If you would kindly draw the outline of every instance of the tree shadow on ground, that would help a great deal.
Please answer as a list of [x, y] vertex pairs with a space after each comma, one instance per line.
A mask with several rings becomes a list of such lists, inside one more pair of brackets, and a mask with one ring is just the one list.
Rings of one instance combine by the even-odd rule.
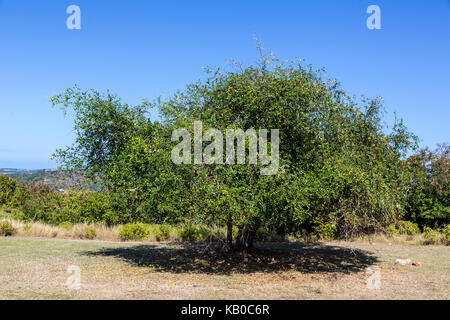
[[369, 251], [322, 244], [292, 243], [271, 243], [257, 244], [254, 249], [247, 252], [239, 252], [227, 253], [216, 248], [210, 248], [203, 244], [188, 244], [184, 243], [165, 246], [150, 244], [119, 248], [105, 248], [100, 250], [85, 252], [89, 256], [101, 256], [118, 258], [139, 267], [149, 267], [157, 271], [162, 271], [174, 273], [196, 273], [219, 274], [244, 273], [268, 273], [282, 271], [297, 271], [305, 273], [336, 273], [346, 274], [363, 271], [366, 267], [378, 261]]

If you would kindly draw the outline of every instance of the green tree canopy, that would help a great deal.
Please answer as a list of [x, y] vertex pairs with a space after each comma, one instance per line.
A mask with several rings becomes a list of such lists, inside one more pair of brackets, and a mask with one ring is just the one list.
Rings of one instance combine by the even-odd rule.
[[[382, 102], [378, 99], [357, 100], [347, 95], [336, 81], [323, 78], [323, 73], [304, 66], [299, 62], [281, 63], [263, 57], [261, 63], [255, 66], [241, 67], [230, 71], [210, 70], [206, 79], [189, 85], [166, 100], [144, 103], [139, 106], [129, 106], [110, 93], [103, 95], [93, 90], [85, 92], [74, 88], [52, 98], [53, 105], [60, 104], [75, 111], [75, 129], [77, 136], [75, 143], [66, 149], [57, 151], [55, 157], [68, 169], [77, 169], [102, 177], [107, 191], [113, 194], [119, 221], [174, 222], [186, 220], [228, 226], [231, 234], [232, 226], [239, 227], [235, 246], [242, 248], [251, 246], [255, 232], [260, 228], [284, 233], [303, 232], [316, 232], [333, 236], [349, 236], [382, 228], [403, 215], [412, 176], [402, 158], [415, 144], [415, 136], [409, 133], [401, 121], [397, 121], [388, 135], [382, 125]], [[173, 130], [183, 128], [192, 131], [194, 121], [202, 121], [204, 129], [215, 128], [223, 132], [228, 129], [278, 129], [280, 134], [279, 159], [280, 169], [273, 175], [261, 175], [261, 164], [189, 164], [175, 165], [171, 160], [171, 150], [177, 142], [170, 141]], [[160, 121], [151, 121], [148, 115], [149, 108], [157, 108], [160, 114]]]

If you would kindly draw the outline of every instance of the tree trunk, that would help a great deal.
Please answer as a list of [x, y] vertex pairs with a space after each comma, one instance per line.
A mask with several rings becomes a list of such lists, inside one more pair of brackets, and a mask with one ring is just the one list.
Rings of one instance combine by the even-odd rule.
[[239, 229], [235, 244], [235, 249], [239, 251], [250, 249], [253, 247], [253, 243], [255, 234], [255, 232], [247, 227], [243, 227]]
[[227, 239], [226, 243], [228, 251], [229, 250], [231, 250], [233, 246], [232, 225], [233, 227], [232, 223], [231, 218], [227, 223]]

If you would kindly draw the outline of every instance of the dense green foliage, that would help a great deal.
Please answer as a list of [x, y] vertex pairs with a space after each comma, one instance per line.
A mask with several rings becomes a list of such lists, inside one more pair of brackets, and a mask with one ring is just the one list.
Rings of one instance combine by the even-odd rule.
[[425, 238], [425, 243], [430, 244], [434, 244], [438, 242], [441, 236], [439, 232], [430, 228], [431, 227], [424, 227], [423, 235], [422, 233], [424, 240]]
[[87, 191], [83, 191], [69, 190], [64, 192], [60, 192], [47, 186], [30, 184], [21, 184], [10, 178], [5, 176], [0, 176], [0, 206], [12, 209], [18, 209], [15, 217], [25, 221], [39, 221], [57, 225], [64, 223], [66, 224], [83, 222], [90, 223], [101, 223], [114, 224], [117, 220], [110, 207], [109, 197], [105, 194]]
[[83, 231], [84, 231], [84, 234], [82, 236], [83, 238], [91, 240], [95, 238], [97, 236], [97, 232], [95, 228], [91, 226], [86, 226]]
[[17, 186], [17, 182], [14, 180], [3, 175], [0, 175], [0, 206], [3, 205], [9, 204], [12, 200], [14, 198], [14, 194], [16, 190]]
[[[408, 133], [401, 122], [396, 123], [391, 134], [385, 135], [381, 123], [381, 104], [379, 100], [362, 101], [360, 106], [342, 91], [336, 82], [322, 79], [320, 73], [304, 68], [299, 64], [279, 64], [269, 67], [267, 60], [260, 65], [231, 72], [212, 72], [206, 81], [193, 84], [166, 101], [147, 103], [134, 107], [121, 103], [117, 97], [109, 93], [104, 96], [92, 90], [87, 92], [74, 88], [52, 98], [53, 104], [73, 109], [76, 115], [75, 128], [78, 135], [75, 144], [65, 150], [59, 150], [56, 155], [66, 168], [100, 176], [113, 196], [113, 206], [119, 214], [119, 222], [178, 222], [185, 219], [229, 226], [237, 225], [240, 231], [238, 237], [252, 236], [261, 227], [276, 230], [281, 233], [290, 233], [302, 230], [319, 232], [328, 237], [339, 235], [351, 236], [359, 233], [374, 231], [390, 224], [403, 214], [411, 175], [401, 158], [414, 143], [414, 136]], [[193, 121], [203, 121], [203, 126], [224, 131], [231, 128], [250, 129], [280, 129], [280, 170], [274, 176], [262, 176], [257, 165], [218, 164], [174, 165], [170, 158], [172, 144], [170, 137], [173, 130], [179, 128], [192, 128]], [[162, 122], [152, 122], [146, 115], [149, 107], [158, 107]]]
[[408, 235], [414, 235], [420, 233], [420, 229], [418, 225], [417, 224], [410, 221], [400, 221], [395, 225], [393, 225], [389, 226], [388, 231], [395, 234]]
[[408, 159], [409, 166], [414, 178], [408, 198], [406, 218], [419, 224], [438, 228], [443, 226], [449, 223], [450, 215], [450, 145], [444, 144], [439, 146], [437, 150], [433, 151], [426, 149], [419, 152]]
[[447, 225], [447, 226], [443, 228], [442, 233], [443, 238], [446, 243], [449, 244], [450, 242], [450, 224]]
[[[316, 234], [323, 238], [347, 237], [383, 230], [392, 225], [403, 233], [411, 234], [419, 232], [416, 225], [398, 221], [402, 219], [412, 221], [420, 226], [445, 225], [450, 215], [449, 172], [449, 148], [443, 148], [437, 153], [423, 151], [405, 160], [405, 156], [416, 146], [416, 137], [407, 130], [401, 121], [396, 121], [389, 134], [383, 124], [383, 108], [380, 99], [355, 100], [345, 93], [336, 81], [323, 78], [322, 73], [304, 67], [299, 63], [278, 63], [263, 56], [259, 65], [230, 71], [210, 70], [206, 80], [191, 84], [168, 99], [131, 106], [124, 103], [114, 94], [71, 88], [51, 99], [52, 104], [74, 112], [76, 139], [73, 145], [55, 153], [55, 157], [68, 172], [82, 172], [92, 179], [101, 178], [104, 190], [100, 193], [82, 192], [58, 193], [47, 187], [17, 184], [3, 177], [0, 181], [0, 203], [21, 209], [27, 219], [54, 222], [80, 222], [132, 223], [123, 228], [124, 237], [131, 239], [141, 226], [134, 223], [185, 224], [182, 237], [193, 242], [201, 231], [194, 229], [200, 224], [215, 228], [228, 227], [228, 245], [234, 237], [237, 247], [249, 247], [254, 239], [269, 239], [275, 234]], [[194, 121], [202, 121], [204, 130], [214, 128], [224, 132], [228, 129], [280, 129], [279, 170], [273, 175], [261, 175], [261, 164], [173, 164], [170, 153], [177, 142], [172, 142], [172, 131], [184, 127], [192, 133]], [[160, 112], [160, 121], [152, 121], [148, 115], [152, 107]], [[163, 239], [168, 230], [159, 230]], [[203, 141], [203, 149], [210, 144]]]
[[0, 236], [10, 236], [14, 235], [15, 231], [15, 230], [11, 223], [6, 221], [2, 221], [4, 222], [0, 222]]
[[133, 224], [126, 224], [120, 228], [119, 232], [119, 236], [123, 241], [130, 240], [143, 240], [147, 238], [149, 236], [150, 230], [149, 226], [141, 223], [135, 223]]
[[63, 222], [59, 224], [59, 227], [65, 230], [70, 231], [73, 229], [73, 224], [69, 222]]

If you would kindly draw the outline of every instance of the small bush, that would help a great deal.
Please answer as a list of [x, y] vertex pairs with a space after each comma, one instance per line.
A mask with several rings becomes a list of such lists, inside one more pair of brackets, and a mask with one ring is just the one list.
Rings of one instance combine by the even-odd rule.
[[283, 237], [276, 233], [276, 231], [270, 230], [264, 227], [259, 227], [261, 228], [258, 228], [255, 234], [255, 241], [262, 242], [273, 242], [284, 241]]
[[212, 241], [224, 241], [224, 240], [226, 237], [226, 229], [224, 228], [213, 228], [210, 232], [209, 236], [209, 240]]
[[399, 221], [397, 225], [390, 225], [387, 229], [388, 233], [400, 235], [412, 235], [419, 234], [420, 232], [419, 226], [415, 223], [408, 221]]
[[398, 231], [395, 225], [391, 224], [393, 225], [389, 225], [386, 230], [389, 235], [396, 234], [398, 234]]
[[95, 228], [91, 226], [88, 226], [83, 229], [84, 233], [83, 237], [86, 239], [92, 240], [96, 238], [97, 233]]
[[336, 238], [337, 234], [337, 228], [335, 224], [331, 223], [321, 223], [313, 227], [313, 229], [316, 233], [319, 238], [325, 240], [332, 240]]
[[119, 236], [122, 241], [134, 240], [135, 241], [143, 240], [147, 238], [150, 232], [150, 227], [147, 225], [140, 223], [137, 223], [133, 224], [127, 224], [122, 226], [119, 231]]
[[73, 227], [73, 224], [69, 222], [63, 222], [58, 225], [58, 226], [63, 229], [67, 231], [72, 231]]
[[438, 243], [440, 238], [440, 234], [439, 232], [428, 227], [425, 227], [424, 230], [423, 235], [422, 233], [424, 240], [425, 238], [425, 244], [434, 244]]
[[212, 229], [206, 226], [202, 225], [201, 225], [197, 227], [198, 240], [203, 241], [211, 240], [213, 238]]
[[177, 229], [178, 233], [178, 235], [181, 239], [183, 241], [193, 242], [196, 241], [204, 241], [211, 237], [212, 235], [212, 231], [206, 227], [204, 226], [198, 226], [191, 224], [186, 224], [184, 225], [183, 225]]
[[449, 224], [442, 230], [442, 234], [443, 240], [447, 245], [450, 244], [450, 224]]
[[166, 224], [161, 224], [163, 225], [154, 225], [152, 229], [152, 233], [153, 233], [156, 240], [159, 241], [166, 241], [170, 239], [172, 228], [171, 226]]
[[6, 222], [6, 221], [4, 222], [0, 222], [0, 236], [10, 236], [14, 235], [16, 231], [15, 229], [10, 222]]
[[400, 221], [398, 227], [399, 234], [412, 235], [419, 234], [420, 232], [419, 226], [415, 223], [408, 221]]
[[178, 229], [178, 233], [182, 241], [186, 241], [191, 242], [198, 240], [199, 237], [198, 236], [196, 227], [193, 225], [187, 224], [182, 226]]
[[85, 192], [80, 195], [79, 194], [80, 200], [78, 200], [79, 204], [79, 220], [84, 222], [93, 223], [99, 223], [104, 222], [108, 224], [114, 223], [114, 216], [109, 207], [109, 201], [108, 196], [102, 193], [92, 192]]

